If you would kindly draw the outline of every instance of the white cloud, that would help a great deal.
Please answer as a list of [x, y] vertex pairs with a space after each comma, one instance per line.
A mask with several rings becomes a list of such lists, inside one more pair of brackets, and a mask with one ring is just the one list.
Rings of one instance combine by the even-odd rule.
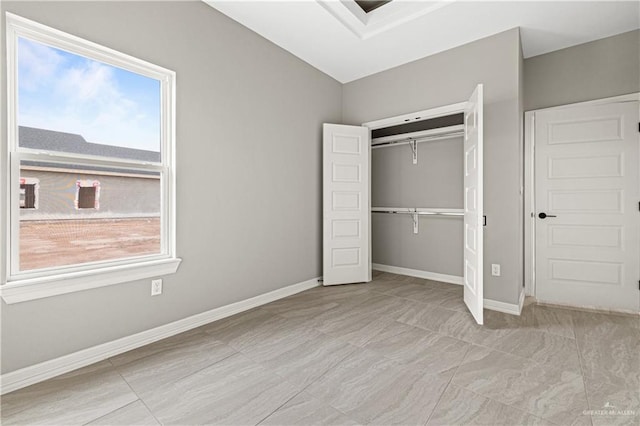
[[119, 84], [114, 68], [98, 62], [84, 59], [68, 61], [54, 49], [41, 45], [29, 44], [29, 48], [20, 50], [20, 87], [30, 92], [35, 96], [20, 104], [19, 123], [23, 125], [81, 134], [87, 141], [142, 149], [159, 150], [159, 132], [157, 118], [145, 111], [141, 104], [127, 95]]
[[26, 90], [32, 91], [48, 83], [56, 73], [59, 67], [64, 61], [64, 57], [55, 50], [45, 45], [29, 41], [21, 38], [18, 49], [20, 61], [19, 80], [20, 86]]
[[113, 68], [101, 64], [93, 61], [86, 61], [77, 66], [65, 70], [58, 81], [56, 89], [61, 95], [65, 94], [73, 100], [77, 102], [85, 102], [90, 103], [103, 102], [112, 98], [122, 96], [118, 91], [117, 84], [113, 77]]

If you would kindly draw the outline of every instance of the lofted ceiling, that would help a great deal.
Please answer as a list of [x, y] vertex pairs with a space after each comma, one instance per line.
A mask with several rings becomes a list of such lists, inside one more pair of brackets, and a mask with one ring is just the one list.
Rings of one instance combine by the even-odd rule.
[[442, 0], [435, 1], [395, 0], [366, 13], [352, 0], [294, 0], [284, 1], [204, 0], [207, 4], [254, 31], [342, 83], [348, 82], [516, 27], [520, 27], [524, 58], [530, 57], [640, 28], [640, 1], [476, 1]]

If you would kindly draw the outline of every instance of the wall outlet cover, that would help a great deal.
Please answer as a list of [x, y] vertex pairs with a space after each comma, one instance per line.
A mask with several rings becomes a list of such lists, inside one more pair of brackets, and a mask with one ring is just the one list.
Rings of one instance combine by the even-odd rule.
[[162, 294], [162, 279], [156, 279], [151, 281], [151, 295], [153, 296]]
[[501, 274], [500, 268], [500, 264], [492, 264], [491, 266], [491, 270], [492, 276], [500, 276]]

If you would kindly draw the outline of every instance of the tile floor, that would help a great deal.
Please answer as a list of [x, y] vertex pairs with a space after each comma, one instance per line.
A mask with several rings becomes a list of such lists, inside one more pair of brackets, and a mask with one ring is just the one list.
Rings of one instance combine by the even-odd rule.
[[2, 397], [2, 424], [93, 424], [97, 425], [140, 424], [309, 425], [313, 424], [442, 425], [640, 425], [640, 318], [583, 312], [528, 304], [520, 317], [485, 310], [485, 327], [476, 325], [462, 303], [462, 287], [385, 273], [377, 273], [372, 284], [316, 288], [155, 343]]

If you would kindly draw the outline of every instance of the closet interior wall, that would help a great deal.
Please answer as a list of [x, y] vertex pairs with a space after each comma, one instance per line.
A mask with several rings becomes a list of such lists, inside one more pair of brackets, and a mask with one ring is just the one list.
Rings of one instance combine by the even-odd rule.
[[[461, 136], [445, 139], [418, 143], [418, 163], [412, 164], [412, 147], [407, 144], [371, 150], [371, 205], [375, 207], [444, 208], [463, 209], [463, 141]], [[463, 277], [463, 221], [461, 216], [419, 216], [419, 232], [414, 235], [412, 216], [404, 214], [371, 213], [372, 237], [372, 263]]]

